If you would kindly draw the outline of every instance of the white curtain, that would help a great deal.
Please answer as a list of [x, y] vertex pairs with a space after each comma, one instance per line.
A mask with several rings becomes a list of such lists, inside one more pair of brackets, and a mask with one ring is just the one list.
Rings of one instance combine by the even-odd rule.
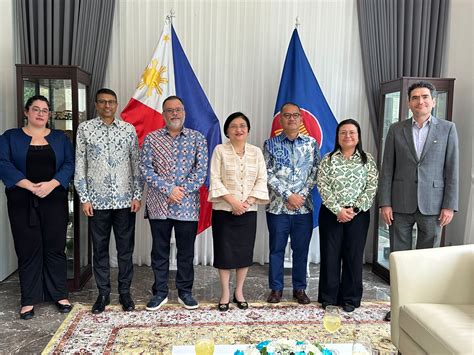
[[[370, 127], [362, 68], [357, 15], [355, 0], [261, 1], [214, 0], [172, 1], [117, 0], [105, 85], [118, 93], [120, 109], [124, 107], [134, 92], [142, 72], [148, 64], [162, 31], [165, 17], [173, 8], [175, 16], [173, 24], [187, 57], [222, 125], [228, 115], [235, 111], [242, 111], [250, 117], [252, 127], [249, 136], [249, 142], [261, 147], [269, 134], [283, 65], [296, 17], [300, 19], [299, 34], [307, 56], [322, 89], [338, 121], [348, 118], [355, 118], [362, 126], [364, 150], [374, 153], [375, 147]], [[137, 217], [134, 263], [150, 265], [151, 236], [148, 223], [140, 212]], [[268, 237], [264, 209], [258, 211], [257, 238], [253, 261], [260, 263], [268, 262]], [[209, 229], [197, 237], [195, 263], [212, 264], [212, 233]], [[319, 237], [316, 229], [310, 248], [310, 262], [319, 262]]]

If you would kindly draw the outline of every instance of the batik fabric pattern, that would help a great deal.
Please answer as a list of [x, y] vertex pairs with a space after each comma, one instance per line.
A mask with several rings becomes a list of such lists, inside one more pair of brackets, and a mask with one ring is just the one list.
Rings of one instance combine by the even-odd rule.
[[[316, 180], [318, 165], [320, 158], [320, 154], [318, 144], [316, 140], [310, 136], [299, 134], [294, 140], [290, 140], [284, 133], [264, 141], [264, 156], [267, 168], [269, 194], [270, 196], [270, 203], [267, 207], [267, 211], [274, 214], [304, 214], [312, 212], [313, 206], [311, 191], [316, 184]], [[288, 198], [292, 193], [301, 195], [306, 198], [303, 206], [296, 210], [291, 210], [286, 207]]]
[[[145, 216], [151, 219], [173, 219], [183, 221], [198, 221], [200, 204], [199, 195], [199, 189], [203, 184], [207, 175], [208, 158], [206, 138], [199, 132], [188, 128], [183, 128], [179, 135], [173, 138], [166, 127], [149, 133], [145, 138], [142, 149], [142, 155], [140, 163], [140, 171], [148, 187]], [[184, 196], [180, 203], [168, 203], [169, 196], [175, 186], [180, 186], [185, 188]]]
[[131, 207], [131, 200], [142, 200], [143, 185], [138, 167], [140, 156], [137, 136], [135, 129], [132, 125], [117, 118], [109, 125], [105, 124], [100, 117], [79, 124], [76, 142], [76, 163], [74, 183], [80, 198], [81, 203], [91, 202], [94, 209], [104, 210], [109, 209], [119, 209]]

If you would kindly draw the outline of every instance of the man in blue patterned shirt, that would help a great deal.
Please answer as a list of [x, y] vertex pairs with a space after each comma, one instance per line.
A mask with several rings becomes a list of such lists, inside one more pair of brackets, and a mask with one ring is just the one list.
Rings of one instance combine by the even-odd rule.
[[168, 287], [170, 242], [172, 230], [174, 227], [177, 250], [177, 265], [176, 286], [178, 290], [178, 301], [187, 309], [194, 309], [198, 307], [198, 302], [192, 297], [192, 290], [194, 278], [193, 262], [194, 256], [194, 245], [197, 231], [200, 205], [199, 190], [203, 184], [207, 174], [208, 157], [206, 139], [200, 132], [183, 127], [185, 116], [184, 105], [182, 99], [176, 96], [170, 96], [163, 101], [163, 117], [167, 127], [149, 133], [144, 139], [140, 169], [148, 188], [146, 202], [146, 211], [145, 215], [149, 220], [153, 240], [151, 256], [154, 275], [154, 283], [152, 288], [153, 296], [147, 304], [146, 309], [150, 311], [155, 311], [168, 301]]
[[96, 93], [95, 102], [99, 117], [81, 123], [78, 128], [76, 144], [76, 163], [74, 183], [79, 196], [84, 214], [88, 217], [93, 249], [93, 270], [99, 294], [91, 310], [96, 314], [103, 312], [110, 301], [110, 289], [109, 245], [111, 228], [113, 227], [116, 244], [119, 270], [118, 281], [119, 300], [124, 311], [132, 311], [135, 307], [130, 292], [133, 270], [132, 256], [134, 248], [135, 220], [136, 212], [140, 209], [143, 187], [138, 167], [139, 161], [139, 151], [137, 135], [134, 126], [115, 117], [117, 106], [117, 96], [112, 90], [103, 88]]
[[320, 158], [318, 143], [314, 138], [299, 133], [302, 122], [300, 108], [295, 103], [285, 103], [280, 110], [280, 123], [283, 129], [282, 133], [265, 141], [264, 146], [264, 155], [267, 167], [270, 203], [267, 207], [267, 223], [269, 231], [270, 256], [269, 265], [269, 284], [271, 292], [267, 299], [268, 303], [276, 303], [280, 302], [284, 285], [283, 271], [285, 250], [289, 235], [293, 254], [292, 274], [293, 296], [299, 304], [309, 304], [310, 300], [306, 293], [306, 276], [308, 252], [313, 228], [313, 208], [311, 192], [316, 183], [317, 168]]

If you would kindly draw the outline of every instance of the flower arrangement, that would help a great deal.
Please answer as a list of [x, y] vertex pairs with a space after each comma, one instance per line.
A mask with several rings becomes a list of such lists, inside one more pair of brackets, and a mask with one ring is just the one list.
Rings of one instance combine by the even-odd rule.
[[321, 355], [331, 354], [319, 344], [313, 344], [307, 341], [298, 341], [286, 339], [280, 339], [276, 340], [266, 340], [254, 346], [253, 345], [244, 350], [237, 350], [233, 355], [316, 355], [323, 354]]

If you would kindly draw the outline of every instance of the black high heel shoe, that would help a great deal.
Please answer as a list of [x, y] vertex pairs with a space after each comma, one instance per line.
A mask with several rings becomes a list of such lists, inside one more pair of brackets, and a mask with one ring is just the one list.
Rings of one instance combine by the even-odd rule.
[[229, 306], [230, 302], [226, 303], [218, 303], [218, 310], [221, 312], [225, 312], [229, 310]]
[[72, 309], [72, 305], [70, 304], [62, 304], [57, 301], [56, 300], [55, 305], [60, 313], [69, 313]]
[[23, 313], [22, 314], [20, 310], [20, 318], [24, 320], [28, 320], [33, 318], [34, 316], [34, 306], [32, 309]]
[[242, 310], [248, 309], [248, 303], [246, 301], [242, 301], [242, 302], [237, 300], [235, 296], [235, 291], [234, 294], [232, 302], [235, 303], [236, 303], [237, 307]]

